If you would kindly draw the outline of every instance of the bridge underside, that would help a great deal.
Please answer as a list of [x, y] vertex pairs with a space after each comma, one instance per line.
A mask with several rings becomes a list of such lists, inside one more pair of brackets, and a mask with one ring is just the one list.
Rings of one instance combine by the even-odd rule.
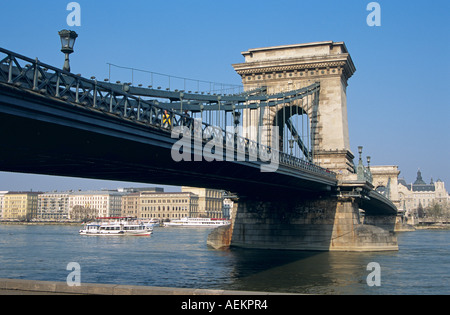
[[322, 180], [315, 178], [313, 174], [301, 173], [281, 166], [276, 173], [265, 173], [260, 171], [260, 162], [251, 163], [234, 161], [193, 162], [174, 162], [171, 156], [171, 147], [179, 139], [171, 139], [166, 131], [154, 129], [149, 132], [150, 126], [129, 121], [107, 114], [64, 103], [29, 91], [21, 91], [13, 87], [0, 84], [0, 132], [5, 135], [0, 142], [0, 170], [5, 171], [137, 182], [173, 185], [185, 185], [207, 187], [239, 192], [243, 195], [293, 193], [329, 193], [335, 184], [334, 180], [326, 179]]

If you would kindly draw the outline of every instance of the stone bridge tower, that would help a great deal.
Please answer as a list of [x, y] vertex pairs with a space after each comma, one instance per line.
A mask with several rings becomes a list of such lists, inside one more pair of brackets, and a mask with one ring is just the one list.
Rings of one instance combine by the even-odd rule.
[[[217, 247], [226, 236], [230, 246], [249, 248], [342, 251], [375, 251], [398, 250], [397, 238], [393, 232], [396, 217], [390, 203], [382, 196], [372, 191], [373, 186], [364, 178], [359, 179], [354, 169], [353, 161], [354, 157], [350, 150], [347, 116], [346, 90], [348, 80], [356, 70], [344, 43], [328, 42], [313, 43], [253, 49], [242, 53], [246, 62], [233, 65], [237, 73], [241, 75], [245, 89], [250, 90], [265, 86], [268, 94], [276, 94], [278, 105], [247, 109], [242, 117], [244, 135], [254, 140], [276, 147], [277, 142], [286, 143], [275, 138], [273, 134], [266, 137], [264, 131], [254, 134], [254, 126], [270, 127], [275, 126], [282, 128], [286, 125], [293, 131], [291, 117], [298, 115], [308, 115], [310, 144], [308, 150], [312, 149], [314, 162], [337, 173], [339, 191], [323, 193], [311, 191], [296, 194], [291, 191], [276, 190], [272, 193], [236, 194], [233, 223], [220, 234], [218, 229], [209, 244]], [[320, 90], [291, 103], [285, 102], [283, 93], [320, 83]], [[360, 208], [365, 211], [364, 220], [360, 218]], [[293, 136], [286, 132], [279, 131], [282, 136]], [[250, 129], [250, 135], [245, 133]], [[276, 97], [267, 97], [272, 100]]]
[[[266, 86], [269, 94], [298, 89], [308, 86], [316, 82], [320, 82], [320, 88], [318, 108], [313, 114], [310, 99], [303, 99], [292, 105], [293, 109], [283, 110], [287, 113], [307, 114], [310, 122], [310, 133], [314, 162], [323, 167], [344, 175], [354, 172], [353, 155], [350, 149], [347, 115], [347, 102], [346, 91], [348, 79], [355, 73], [355, 67], [344, 43], [328, 41], [321, 42], [251, 49], [242, 53], [246, 62], [232, 65], [241, 77], [245, 90]], [[255, 126], [275, 126], [277, 113], [281, 109], [272, 107], [262, 120], [261, 111], [251, 110], [245, 111], [242, 119], [245, 129], [248, 125]]]
[[384, 194], [387, 198], [391, 200], [397, 208], [401, 208], [399, 193], [398, 188], [398, 176], [400, 173], [398, 166], [390, 165], [385, 166], [370, 166], [371, 173], [373, 177], [373, 183], [374, 189]]

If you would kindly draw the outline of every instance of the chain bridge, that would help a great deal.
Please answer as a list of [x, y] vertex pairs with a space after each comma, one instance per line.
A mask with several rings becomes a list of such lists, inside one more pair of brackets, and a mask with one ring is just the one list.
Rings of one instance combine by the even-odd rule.
[[244, 91], [231, 94], [191, 91], [97, 80], [93, 77], [86, 78], [5, 49], [0, 48], [0, 128], [2, 135], [0, 146], [0, 170], [5, 171], [175, 185], [183, 185], [224, 189], [236, 195], [233, 224], [221, 239], [227, 238], [228, 245], [241, 247], [328, 250], [398, 250], [393, 228], [397, 212], [395, 205], [372, 188], [370, 169], [361, 163], [354, 165], [349, 145], [346, 111], [346, 83], [355, 70], [344, 43], [323, 42], [316, 43], [254, 49], [243, 53], [246, 62], [233, 65], [243, 81]]

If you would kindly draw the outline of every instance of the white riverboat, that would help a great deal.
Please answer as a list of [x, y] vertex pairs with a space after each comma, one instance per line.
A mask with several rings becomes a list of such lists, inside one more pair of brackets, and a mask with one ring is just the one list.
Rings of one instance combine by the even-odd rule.
[[153, 230], [151, 226], [142, 222], [131, 217], [103, 217], [96, 220], [96, 221], [85, 224], [84, 228], [78, 232], [80, 235], [99, 236], [147, 236], [151, 235]]
[[159, 219], [151, 219], [149, 220], [142, 220], [143, 224], [147, 227], [152, 228], [156, 226], [160, 226], [160, 222]]
[[217, 227], [221, 226], [228, 225], [231, 223], [230, 221], [225, 219], [203, 218], [190, 218], [186, 217], [180, 219], [172, 220], [169, 222], [164, 222], [164, 226], [167, 227], [180, 227], [178, 226], [185, 227]]

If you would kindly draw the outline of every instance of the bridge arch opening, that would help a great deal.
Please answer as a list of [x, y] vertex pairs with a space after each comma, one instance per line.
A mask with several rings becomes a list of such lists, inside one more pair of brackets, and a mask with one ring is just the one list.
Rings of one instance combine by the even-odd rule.
[[279, 150], [299, 158], [307, 160], [312, 160], [313, 149], [313, 142], [311, 136], [311, 118], [302, 106], [296, 104], [294, 105], [286, 105], [279, 109], [276, 109], [273, 115], [272, 125], [279, 128], [278, 140]]

